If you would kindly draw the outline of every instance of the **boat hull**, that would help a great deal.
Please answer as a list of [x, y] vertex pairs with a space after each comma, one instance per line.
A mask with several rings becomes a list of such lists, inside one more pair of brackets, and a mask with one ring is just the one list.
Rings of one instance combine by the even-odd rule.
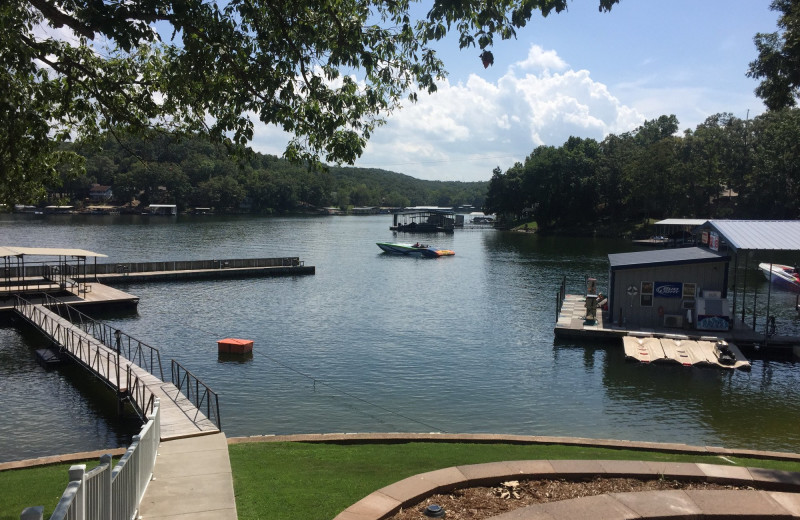
[[778, 288], [795, 292], [800, 292], [800, 277], [796, 276], [794, 267], [779, 264], [760, 263], [759, 268], [766, 279], [772, 283]]
[[416, 256], [430, 258], [435, 258], [441, 256], [451, 256], [455, 254], [452, 250], [437, 249], [429, 246], [415, 246], [414, 244], [392, 243], [376, 243], [381, 250], [390, 254], [410, 256]]

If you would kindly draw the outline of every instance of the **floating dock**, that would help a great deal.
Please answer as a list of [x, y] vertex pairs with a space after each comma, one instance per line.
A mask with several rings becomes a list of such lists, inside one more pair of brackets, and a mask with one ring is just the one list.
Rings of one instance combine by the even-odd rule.
[[[682, 327], [665, 327], [657, 328], [638, 327], [625, 324], [620, 325], [606, 320], [603, 312], [598, 309], [595, 321], [586, 320], [585, 296], [566, 294], [562, 300], [558, 313], [554, 333], [557, 338], [568, 339], [606, 340], [615, 341], [632, 333], [657, 336], [674, 335], [705, 339], [722, 339], [741, 347], [778, 348], [785, 349], [800, 346], [800, 336], [774, 335], [765, 340], [764, 334], [755, 331], [738, 320], [732, 320], [733, 328], [727, 331], [703, 331]], [[800, 349], [795, 349], [796, 355], [800, 356]]]
[[95, 281], [106, 284], [123, 283], [194, 280], [209, 280], [239, 278], [284, 276], [311, 275], [315, 274], [315, 266], [306, 266], [304, 262], [297, 257], [208, 260], [151, 262], [105, 264], [89, 265], [87, 274], [81, 281], [88, 283]]
[[[750, 364], [736, 344], [738, 338], [748, 345], [762, 337], [748, 329], [714, 333], [714, 335], [701, 335], [701, 331], [694, 331], [680, 328], [659, 330], [651, 329], [633, 329], [604, 321], [603, 313], [598, 309], [595, 320], [586, 320], [585, 296], [566, 294], [561, 302], [554, 333], [557, 338], [602, 341], [622, 343], [627, 358], [645, 363], [676, 363], [684, 366], [749, 369]], [[736, 361], [731, 365], [722, 364], [714, 348], [719, 340], [725, 340]]]
[[[7, 279], [0, 284], [0, 317], [11, 313], [16, 295], [24, 295], [30, 302], [41, 303], [43, 292], [55, 296], [64, 302], [87, 311], [94, 307], [106, 310], [110, 308], [135, 309], [139, 301], [137, 297], [109, 285], [149, 282], [165, 282], [187, 280], [208, 280], [284, 276], [315, 275], [315, 266], [307, 266], [297, 257], [268, 258], [150, 262], [128, 263], [100, 263], [83, 265], [80, 271], [69, 276], [54, 277], [52, 265], [48, 270], [47, 265], [28, 265], [24, 270], [17, 267], [11, 267], [6, 274]], [[65, 264], [59, 264], [61, 273], [75, 269]]]
[[43, 349], [37, 349], [35, 352], [36, 358], [41, 366], [48, 370], [56, 367], [62, 364], [62, 360], [57, 352], [48, 348]]
[[752, 367], [735, 344], [727, 344], [727, 348], [733, 356], [734, 362], [727, 364], [720, 361], [718, 342], [713, 340], [691, 339], [685, 336], [661, 337], [632, 335], [623, 337], [623, 346], [626, 358], [644, 363], [666, 363], [679, 364], [683, 366], [714, 367], [725, 369], [735, 369], [748, 370]]
[[41, 286], [37, 292], [13, 291], [14, 287], [8, 288], [13, 292], [0, 293], [0, 317], [13, 315], [15, 295], [21, 295], [29, 301], [38, 304], [44, 303], [47, 294], [57, 297], [61, 301], [84, 311], [91, 311], [93, 307], [105, 310], [114, 309], [135, 309], [139, 301], [139, 297], [100, 283], [91, 283], [64, 289], [57, 286], [48, 290]]

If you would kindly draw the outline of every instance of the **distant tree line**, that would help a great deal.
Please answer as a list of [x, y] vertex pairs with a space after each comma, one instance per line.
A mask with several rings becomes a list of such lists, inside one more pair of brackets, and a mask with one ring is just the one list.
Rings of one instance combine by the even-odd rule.
[[673, 115], [646, 121], [636, 130], [619, 135], [610, 135], [601, 141], [571, 137], [561, 147], [539, 146], [521, 163], [517, 163], [506, 171], [494, 170], [487, 194], [486, 211], [496, 213], [508, 223], [533, 219], [543, 231], [596, 230], [608, 225], [619, 228], [623, 223], [670, 217], [702, 218], [800, 219], [800, 109], [786, 108], [768, 112], [752, 120], [744, 120], [725, 113], [711, 116], [693, 130], [678, 134], [678, 119]]
[[253, 152], [231, 154], [231, 150], [204, 137], [181, 138], [165, 133], [152, 133], [147, 138], [117, 139], [110, 136], [92, 144], [68, 145], [86, 162], [76, 169], [62, 168], [60, 177], [49, 185], [50, 203], [86, 203], [91, 185], [111, 186], [115, 204], [124, 204], [136, 201], [141, 205], [160, 203], [175, 204], [181, 209], [206, 206], [220, 212], [285, 213], [331, 206], [341, 207], [356, 206], [472, 205], [479, 208], [483, 205], [488, 182], [446, 182], [421, 180], [402, 174], [374, 169], [345, 168], [315, 169], [272, 156]]

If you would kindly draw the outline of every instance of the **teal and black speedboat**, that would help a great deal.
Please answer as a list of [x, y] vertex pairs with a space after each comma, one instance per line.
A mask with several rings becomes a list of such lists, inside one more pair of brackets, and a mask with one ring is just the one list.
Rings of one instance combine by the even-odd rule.
[[411, 256], [420, 256], [432, 258], [443, 256], [451, 256], [455, 254], [453, 250], [438, 249], [432, 246], [423, 244], [418, 242], [414, 244], [400, 243], [377, 243], [378, 247], [386, 253]]

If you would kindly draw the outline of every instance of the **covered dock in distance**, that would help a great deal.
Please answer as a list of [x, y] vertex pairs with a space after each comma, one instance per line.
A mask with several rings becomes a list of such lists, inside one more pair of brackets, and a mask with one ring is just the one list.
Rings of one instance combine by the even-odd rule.
[[697, 240], [692, 231], [705, 223], [709, 219], [697, 219], [671, 218], [654, 223], [656, 234], [649, 239], [639, 240], [634, 240], [634, 242], [640, 245], [664, 247], [683, 247], [697, 245]]
[[451, 209], [432, 207], [413, 207], [393, 214], [393, 223], [389, 230], [396, 231], [418, 233], [433, 233], [438, 232], [453, 233], [455, 226], [455, 212]]
[[173, 216], [177, 215], [177, 205], [171, 204], [151, 204], [144, 210], [146, 210], [144, 214], [152, 215], [167, 216]]
[[81, 249], [8, 246], [0, 246], [0, 257], [3, 263], [2, 280], [0, 280], [0, 293], [46, 292], [52, 290], [77, 289], [78, 293], [87, 291], [86, 284], [78, 281], [87, 279], [87, 261], [91, 258], [97, 264], [97, 258], [106, 258], [107, 255]]
[[[746, 274], [752, 263], [758, 266], [759, 261], [771, 264], [778, 257], [800, 256], [800, 220], [708, 220], [699, 227], [703, 244], [712, 250], [729, 251], [733, 258], [734, 264], [732, 309], [731, 314], [734, 319], [740, 314], [740, 323], [745, 324], [748, 296], [747, 276], [743, 278], [739, 292], [737, 277], [741, 274], [739, 268], [743, 267]], [[800, 338], [781, 338], [773, 335], [774, 331], [770, 331], [768, 325], [772, 298], [773, 284], [768, 284], [766, 312], [762, 320], [763, 328], [762, 341], [763, 345], [779, 342], [800, 344]], [[757, 304], [758, 292], [754, 286], [752, 297], [752, 330], [756, 333], [758, 319]]]

